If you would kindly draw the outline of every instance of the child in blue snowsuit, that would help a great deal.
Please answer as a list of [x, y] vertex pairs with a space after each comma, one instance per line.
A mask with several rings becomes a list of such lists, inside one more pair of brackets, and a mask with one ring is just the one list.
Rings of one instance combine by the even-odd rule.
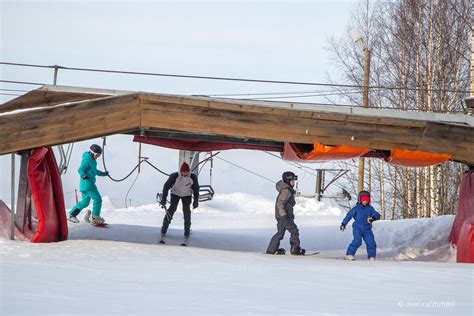
[[380, 215], [370, 204], [370, 193], [367, 191], [361, 191], [359, 194], [357, 203], [348, 213], [342, 222], [339, 230], [344, 231], [347, 225], [351, 219], [354, 219], [353, 228], [353, 240], [347, 250], [345, 260], [354, 260], [354, 256], [357, 250], [361, 246], [363, 238], [366, 245], [369, 260], [375, 260], [376, 254], [376, 244], [372, 230], [372, 222], [380, 219]]

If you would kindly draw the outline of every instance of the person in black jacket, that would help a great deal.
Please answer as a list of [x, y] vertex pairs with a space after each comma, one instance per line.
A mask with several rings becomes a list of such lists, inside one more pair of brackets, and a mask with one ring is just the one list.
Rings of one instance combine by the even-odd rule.
[[[197, 208], [199, 203], [199, 183], [196, 175], [190, 173], [190, 169], [188, 163], [183, 163], [180, 168], [179, 172], [172, 173], [164, 185], [160, 204], [165, 208], [166, 212], [161, 229], [161, 242], [164, 243], [164, 237], [165, 237], [170, 223], [177, 208], [178, 203], [181, 199], [184, 219], [184, 231], [185, 243], [190, 235], [191, 219], [191, 211], [190, 207], [192, 198], [193, 196], [193, 209]], [[170, 205], [166, 211], [166, 205], [168, 193], [171, 188]]]
[[283, 238], [286, 230], [290, 232], [290, 236], [291, 254], [296, 255], [305, 255], [305, 250], [300, 247], [299, 231], [297, 226], [294, 221], [294, 213], [293, 208], [296, 204], [294, 196], [296, 192], [293, 188], [298, 177], [292, 172], [288, 171], [282, 174], [282, 180], [278, 181], [276, 185], [276, 188], [279, 193], [276, 200], [275, 209], [275, 217], [277, 221], [277, 233], [272, 238], [266, 252], [268, 254], [285, 254], [285, 249], [279, 248], [280, 242]]

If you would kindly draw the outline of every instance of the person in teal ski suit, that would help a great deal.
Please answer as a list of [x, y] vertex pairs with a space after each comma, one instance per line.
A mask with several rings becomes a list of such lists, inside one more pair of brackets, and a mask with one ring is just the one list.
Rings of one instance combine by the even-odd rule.
[[102, 224], [106, 221], [100, 217], [102, 202], [102, 198], [96, 186], [96, 176], [108, 176], [109, 172], [104, 172], [97, 169], [97, 164], [96, 160], [102, 153], [102, 148], [96, 144], [92, 144], [88, 152], [83, 152], [81, 164], [78, 170], [80, 177], [80, 190], [82, 194], [82, 200], [77, 203], [71, 210], [69, 214], [69, 220], [76, 223], [80, 222], [77, 217], [81, 210], [88, 206], [92, 198], [93, 201], [92, 220], [92, 224]]

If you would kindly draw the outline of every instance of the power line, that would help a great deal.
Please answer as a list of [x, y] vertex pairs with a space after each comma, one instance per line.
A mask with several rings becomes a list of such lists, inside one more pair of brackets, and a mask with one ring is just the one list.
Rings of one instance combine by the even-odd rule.
[[11, 96], [21, 96], [21, 94], [17, 94], [7, 93], [0, 93], [0, 95]]
[[346, 92], [336, 92], [330, 93], [316, 94], [296, 95], [291, 95], [275, 97], [271, 97], [251, 98], [244, 98], [241, 100], [258, 100], [277, 99], [296, 98], [314, 97], [323, 96], [343, 95], [348, 94], [360, 93], [360, 91], [350, 91]]
[[29, 90], [12, 89], [6, 89], [0, 88], [0, 91], [6, 91], [21, 92], [29, 92]]
[[[285, 162], [294, 166], [299, 169], [304, 169], [304, 173], [305, 172], [315, 177], [316, 177], [316, 174], [314, 174], [314, 169], [304, 166], [301, 164], [294, 162], [285, 161]], [[270, 152], [266, 151], [263, 152], [280, 160], [284, 161], [281, 157]], [[309, 170], [311, 171], [308, 171]]]
[[252, 171], [243, 167], [239, 165], [229, 161], [223, 158], [216, 156], [214, 157], [218, 159], [219, 159], [232, 165], [246, 171], [250, 173], [266, 180], [274, 184], [275, 182], [275, 181], [268, 178]]
[[[308, 90], [306, 91], [302, 91], [282, 92], [269, 92], [263, 93], [265, 92], [255, 93], [244, 93], [224, 94], [210, 94], [207, 96], [212, 97], [217, 97], [238, 96], [248, 96], [269, 95], [277, 95], [292, 94], [296, 94], [317, 93], [324, 93], [335, 92], [332, 90]], [[359, 91], [361, 90], [356, 90]]]
[[20, 84], [33, 85], [37, 85], [42, 86], [40, 85], [45, 85], [45, 83], [28, 82], [22, 81], [3, 80], [0, 80], [0, 82], [9, 83]]
[[[301, 85], [320, 86], [331, 87], [354, 88], [362, 89], [366, 87], [360, 85], [340, 84], [309, 82], [288, 81], [272, 80], [258, 79], [240, 78], [205, 76], [174, 74], [161, 73], [143, 72], [105, 69], [91, 68], [69, 67], [57, 65], [52, 66], [33, 64], [18, 63], [4, 62], [0, 62], [0, 65], [31, 67], [57, 69], [61, 69], [65, 70], [95, 72], [134, 75], [159, 76], [163, 77], [184, 78], [192, 79], [213, 80], [248, 82], [276, 84]], [[441, 92], [464, 93], [469, 93], [469, 91], [463, 90], [430, 89], [417, 87], [412, 88], [406, 87], [373, 86], [369, 86], [366, 88], [373, 89], [400, 90], [408, 90], [429, 92]]]

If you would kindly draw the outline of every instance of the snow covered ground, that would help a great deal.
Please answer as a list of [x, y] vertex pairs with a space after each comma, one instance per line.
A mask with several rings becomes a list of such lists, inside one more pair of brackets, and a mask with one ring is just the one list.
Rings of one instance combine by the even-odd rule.
[[[374, 229], [378, 250], [378, 261], [367, 262], [364, 244], [359, 250], [355, 262], [340, 261], [352, 236], [350, 228], [343, 233], [338, 228], [344, 213], [338, 207], [299, 197], [296, 212], [303, 247], [309, 252], [320, 251], [320, 255], [300, 257], [263, 255], [268, 243], [275, 230], [274, 201], [240, 193], [217, 196], [193, 212], [190, 247], [180, 247], [183, 230], [182, 212], [178, 211], [170, 227], [168, 243], [162, 246], [157, 243], [164, 211], [153, 204], [119, 210], [105, 197], [103, 215], [110, 224], [108, 228], [97, 228], [85, 223], [70, 225], [69, 241], [50, 244], [36, 244], [0, 239], [0, 315], [50, 315], [54, 314], [109, 315], [224, 315], [258, 314], [271, 315], [398, 315], [421, 314], [450, 315], [473, 315], [474, 269], [472, 265], [454, 263], [454, 253], [446, 242], [454, 216], [446, 216], [430, 219], [375, 222]], [[289, 249], [287, 236], [281, 245]]]

